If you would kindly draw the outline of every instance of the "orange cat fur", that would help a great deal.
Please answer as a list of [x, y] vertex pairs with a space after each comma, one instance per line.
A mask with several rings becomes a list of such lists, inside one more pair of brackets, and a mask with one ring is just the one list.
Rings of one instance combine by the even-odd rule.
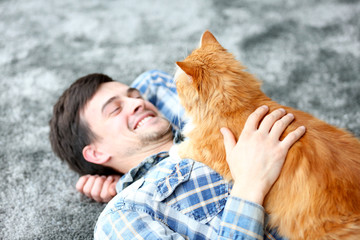
[[280, 234], [291, 239], [360, 239], [360, 141], [349, 133], [319, 120], [307, 113], [283, 106], [273, 101], [260, 90], [260, 84], [253, 75], [245, 71], [243, 66], [233, 56], [222, 47], [211, 33], [207, 31], [203, 34], [200, 47], [192, 52], [183, 62], [176, 62], [179, 67], [175, 77], [179, 96], [182, 104], [191, 120], [191, 124], [185, 132], [188, 139], [178, 147], [180, 156], [194, 159], [203, 162], [230, 180], [231, 176], [225, 157], [225, 150], [223, 144], [223, 138], [220, 132], [220, 127], [228, 127], [235, 136], [239, 136], [247, 118], [256, 108], [262, 105], [270, 106], [270, 111], [281, 107], [294, 114], [295, 119], [284, 133], [281, 139], [299, 126], [304, 125], [307, 129], [305, 134], [289, 151], [284, 165], [281, 174], [264, 200], [265, 211], [270, 214], [270, 227], [277, 227]]

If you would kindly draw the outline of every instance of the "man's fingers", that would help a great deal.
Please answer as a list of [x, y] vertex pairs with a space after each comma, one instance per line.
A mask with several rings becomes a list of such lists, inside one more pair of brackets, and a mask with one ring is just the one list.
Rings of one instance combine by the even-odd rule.
[[101, 193], [106, 177], [104, 176], [100, 176], [102, 177], [97, 176], [95, 180], [91, 190], [91, 196], [94, 200], [98, 202], [102, 202], [101, 195], [100, 197]]
[[280, 120], [276, 121], [271, 129], [270, 134], [273, 138], [278, 139], [279, 139], [281, 135], [282, 135], [285, 130], [294, 119], [294, 115], [290, 113], [281, 118]]
[[84, 193], [83, 190], [83, 188], [88, 179], [90, 175], [83, 175], [85, 176], [81, 176], [78, 180], [76, 184], [76, 188], [78, 192], [79, 191], [80, 193]]
[[87, 197], [92, 198], [91, 196], [91, 192], [93, 185], [95, 181], [95, 176], [89, 176], [83, 188], [83, 192]]
[[110, 175], [111, 176], [107, 176], [106, 180], [105, 180], [103, 185], [102, 188], [100, 196], [103, 202], [107, 202], [114, 196], [111, 196], [110, 189], [109, 191], [110, 186], [113, 181], [113, 177]]
[[116, 184], [120, 178], [120, 176], [118, 175], [103, 176], [93, 175], [85, 175], [80, 177], [76, 184], [76, 189], [81, 193], [87, 196], [88, 197], [93, 199], [98, 202], [107, 202], [111, 200], [116, 194]]
[[264, 118], [259, 127], [259, 131], [260, 131], [263, 133], [269, 133], [271, 128], [273, 127], [274, 123], [280, 119], [280, 118], [284, 116], [286, 112], [284, 109], [281, 108], [273, 111]]
[[246, 131], [251, 130], [249, 131], [257, 130], [259, 125], [259, 123], [261, 120], [265, 115], [268, 112], [269, 108], [265, 105], [258, 108], [251, 114], [249, 116], [245, 124], [244, 129]]
[[236, 141], [234, 136], [231, 131], [227, 128], [224, 127], [220, 129], [220, 130], [224, 138], [224, 142], [225, 150], [227, 155], [229, 154], [232, 148], [236, 145]]
[[117, 182], [119, 181], [120, 177], [119, 175], [113, 175], [113, 179], [114, 179], [112, 183], [110, 184], [109, 189], [109, 193], [113, 196], [115, 196], [117, 194], [116, 189]]
[[284, 147], [284, 148], [288, 150], [293, 144], [303, 136], [306, 130], [306, 128], [304, 126], [300, 126], [295, 130], [291, 132], [285, 137], [281, 143]]
[[116, 186], [117, 182], [115, 181], [111, 183], [108, 189], [109, 189], [109, 192], [112, 197], [116, 195]]

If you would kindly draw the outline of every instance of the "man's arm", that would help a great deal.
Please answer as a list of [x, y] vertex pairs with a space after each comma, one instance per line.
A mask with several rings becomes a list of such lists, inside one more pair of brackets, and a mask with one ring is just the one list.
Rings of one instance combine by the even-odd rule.
[[262, 205], [263, 200], [268, 192], [279, 176], [287, 154], [290, 148], [305, 132], [305, 127], [300, 127], [286, 136], [281, 142], [280, 137], [288, 126], [294, 120], [294, 116], [290, 112], [288, 115], [284, 109], [278, 109], [267, 115], [269, 108], [266, 106], [262, 106], [249, 116], [237, 143], [235, 142], [235, 138], [229, 130], [224, 128], [220, 130], [223, 133], [227, 159], [234, 181], [234, 185], [231, 194], [234, 196], [242, 198], [256, 203]]
[[264, 223], [264, 210], [262, 206], [264, 198], [279, 176], [289, 149], [305, 132], [305, 128], [301, 127], [290, 133], [281, 141], [279, 139], [283, 132], [294, 119], [293, 114], [286, 114], [285, 110], [281, 109], [276, 110], [264, 117], [268, 111], [268, 107], [262, 106], [250, 115], [237, 142], [230, 130], [225, 128], [221, 129], [224, 138], [227, 160], [233, 177], [234, 183], [232, 190], [225, 207], [220, 229], [220, 233], [225, 239], [240, 238], [246, 236], [250, 239], [268, 239], [268, 234], [265, 234]]

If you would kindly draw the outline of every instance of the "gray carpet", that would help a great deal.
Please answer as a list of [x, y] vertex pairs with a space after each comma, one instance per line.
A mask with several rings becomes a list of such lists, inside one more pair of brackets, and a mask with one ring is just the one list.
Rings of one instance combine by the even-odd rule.
[[72, 172], [52, 154], [48, 139], [48, 121], [51, 115], [52, 106], [64, 89], [80, 76], [95, 72], [105, 73], [118, 80], [128, 83], [145, 70], [158, 69], [174, 73], [175, 61], [181, 60], [196, 46], [203, 31], [207, 29], [211, 30], [222, 44], [232, 52], [254, 73], [263, 81], [263, 89], [272, 98], [282, 103], [308, 112], [330, 123], [349, 130], [359, 137], [360, 133], [360, 2], [355, 0], [308, 0], [304, 1], [258, 0], [229, 1], [203, 0], [162, 1], [158, 0], [125, 1], [21, 0], [0, 0], [0, 7], [0, 165], [0, 239], [91, 239], [95, 222], [104, 205], [93, 202], [76, 192], [75, 185], [78, 175]]

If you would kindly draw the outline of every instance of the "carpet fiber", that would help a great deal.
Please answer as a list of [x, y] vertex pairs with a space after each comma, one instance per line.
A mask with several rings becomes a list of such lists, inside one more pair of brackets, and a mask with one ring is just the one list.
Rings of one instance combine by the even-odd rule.
[[76, 192], [75, 187], [78, 175], [74, 173], [52, 153], [48, 139], [49, 129], [48, 125], [53, 105], [62, 92], [76, 79], [86, 74], [97, 72], [104, 73], [122, 82], [129, 83], [142, 72], [151, 69], [159, 69], [174, 74], [175, 61], [182, 60], [198, 43], [202, 32], [207, 29], [211, 30], [223, 46], [236, 55], [250, 71], [263, 81], [263, 89], [269, 96], [283, 104], [309, 112], [319, 118], [339, 127], [347, 129], [359, 137], [360, 133], [360, 2], [355, 0], [307, 0], [303, 1], [259, 0], [226, 1], [214, 0], [187, 0], [177, 1], [143, 0], [103, 1], [99, 0], [85, 1], [62, 0], [58, 1], [36, 0], [0, 0], [0, 9], [0, 180], [0, 239], [91, 239], [96, 220], [104, 206], [90, 200]]

